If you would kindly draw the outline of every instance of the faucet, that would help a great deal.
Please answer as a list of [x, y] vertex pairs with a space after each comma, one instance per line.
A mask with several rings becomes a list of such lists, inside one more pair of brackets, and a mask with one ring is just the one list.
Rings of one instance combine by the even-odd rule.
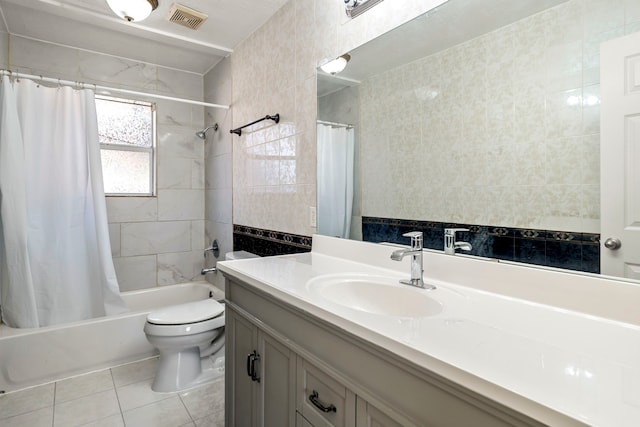
[[[206, 262], [207, 256], [207, 252], [211, 252], [217, 259], [219, 255], [219, 245], [217, 239], [213, 239], [211, 246], [208, 248], [204, 249], [204, 257]], [[217, 271], [216, 267], [212, 267], [210, 268], [203, 268], [201, 271], [201, 275], [205, 275], [209, 273], [213, 273]]]
[[411, 267], [411, 276], [410, 280], [401, 280], [400, 283], [431, 290], [436, 288], [432, 285], [426, 285], [423, 280], [423, 233], [415, 231], [403, 234], [404, 237], [411, 237], [411, 249], [401, 249], [394, 251], [391, 255], [391, 260], [400, 261], [406, 256], [410, 255], [412, 256]]
[[466, 251], [472, 250], [472, 245], [467, 242], [456, 242], [456, 232], [468, 232], [470, 229], [460, 228], [445, 228], [444, 243], [444, 251], [446, 254], [455, 255], [456, 249], [460, 249]]

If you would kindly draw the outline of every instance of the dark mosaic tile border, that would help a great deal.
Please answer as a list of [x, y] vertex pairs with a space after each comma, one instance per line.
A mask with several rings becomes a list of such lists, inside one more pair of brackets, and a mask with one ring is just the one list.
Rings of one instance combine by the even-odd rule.
[[444, 250], [444, 228], [467, 228], [471, 231], [459, 233], [459, 239], [471, 243], [473, 247], [472, 251], [464, 253], [478, 256], [501, 259], [531, 264], [595, 273], [600, 273], [600, 234], [513, 228], [399, 219], [362, 217], [363, 240], [371, 242], [387, 242], [408, 244], [408, 239], [401, 235], [410, 231], [422, 231], [424, 235], [424, 247], [437, 250]]
[[311, 251], [312, 238], [308, 236], [304, 236], [234, 224], [233, 227], [233, 245], [234, 251], [244, 250], [262, 256], [282, 255], [307, 252]]

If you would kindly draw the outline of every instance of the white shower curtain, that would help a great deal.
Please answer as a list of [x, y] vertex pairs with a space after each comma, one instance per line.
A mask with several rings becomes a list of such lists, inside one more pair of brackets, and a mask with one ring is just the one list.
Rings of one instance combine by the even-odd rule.
[[318, 234], [345, 238], [349, 238], [351, 225], [353, 202], [354, 159], [355, 141], [353, 128], [341, 127], [332, 127], [331, 125], [317, 124], [317, 147], [318, 154], [317, 165], [318, 171], [317, 175], [318, 221]]
[[111, 255], [99, 149], [94, 94], [89, 90], [75, 90], [69, 87], [47, 88], [25, 79], [14, 81], [3, 75], [0, 90], [0, 304], [3, 320], [8, 326], [24, 328], [45, 326], [124, 312], [126, 308], [120, 297]]

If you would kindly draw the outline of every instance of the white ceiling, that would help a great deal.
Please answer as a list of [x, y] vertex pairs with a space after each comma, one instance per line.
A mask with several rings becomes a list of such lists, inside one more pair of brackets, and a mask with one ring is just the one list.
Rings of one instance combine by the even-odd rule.
[[0, 0], [0, 10], [3, 20], [0, 24], [0, 30], [14, 35], [117, 56], [203, 74], [231, 52], [236, 46], [267, 21], [288, 0], [181, 0], [177, 2], [208, 15], [207, 19], [198, 30], [194, 30], [169, 22], [166, 17], [175, 0], [159, 0], [159, 6], [147, 19], [138, 23], [129, 23], [114, 15], [105, 0]]

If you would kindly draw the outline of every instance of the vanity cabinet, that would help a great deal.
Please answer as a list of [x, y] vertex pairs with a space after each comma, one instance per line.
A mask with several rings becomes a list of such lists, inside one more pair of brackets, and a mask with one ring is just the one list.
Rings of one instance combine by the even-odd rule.
[[226, 376], [233, 382], [233, 387], [227, 387], [227, 397], [232, 404], [231, 410], [227, 412], [228, 419], [226, 425], [254, 427], [265, 426], [295, 426], [295, 395], [296, 355], [288, 348], [244, 317], [235, 312], [232, 308], [227, 307], [226, 312]]
[[456, 427], [470, 425], [476, 427], [541, 426], [545, 424], [497, 403], [488, 396], [480, 395], [391, 352], [349, 331], [282, 300], [257, 287], [227, 274], [226, 281], [227, 344], [226, 349], [226, 425], [234, 426], [367, 427], [375, 426], [396, 427], [429, 426]]

